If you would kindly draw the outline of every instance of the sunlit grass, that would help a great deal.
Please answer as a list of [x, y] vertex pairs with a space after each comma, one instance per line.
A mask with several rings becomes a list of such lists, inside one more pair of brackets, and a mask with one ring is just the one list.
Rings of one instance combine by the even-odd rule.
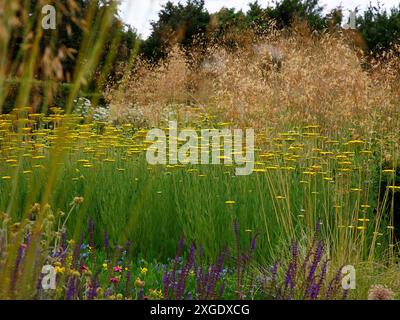
[[[145, 154], [149, 145], [145, 139], [147, 130], [138, 130], [129, 125], [116, 127], [101, 123], [79, 124], [80, 117], [57, 114], [42, 117], [40, 122], [22, 118], [12, 120], [12, 115], [3, 116], [1, 123], [1, 154], [0, 209], [16, 220], [24, 218], [33, 203], [49, 204], [58, 211], [64, 209], [73, 197], [82, 196], [85, 200], [79, 211], [72, 215], [68, 223], [74, 231], [91, 216], [97, 225], [108, 232], [115, 243], [130, 239], [137, 251], [145, 255], [165, 258], [173, 254], [174, 244], [184, 235], [194, 240], [200, 239], [210, 255], [216, 255], [233, 236], [226, 226], [236, 218], [248, 232], [261, 231], [259, 256], [267, 259], [273, 256], [279, 246], [303, 236], [311, 236], [315, 225], [319, 220], [332, 253], [342, 263], [379, 256], [392, 243], [393, 233], [385, 226], [392, 226], [392, 219], [382, 208], [373, 213], [378, 204], [376, 184], [379, 174], [393, 176], [393, 170], [376, 168], [377, 149], [373, 142], [326, 136], [318, 126], [309, 126], [271, 136], [264, 133], [257, 134], [255, 169], [251, 176], [236, 176], [233, 164], [186, 166], [182, 165], [152, 166], [146, 163]], [[26, 123], [18, 135], [12, 128], [13, 121]]]

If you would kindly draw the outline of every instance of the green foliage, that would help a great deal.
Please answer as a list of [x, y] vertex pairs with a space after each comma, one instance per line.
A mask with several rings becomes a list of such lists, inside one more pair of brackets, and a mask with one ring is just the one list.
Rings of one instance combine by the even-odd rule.
[[376, 53], [390, 48], [392, 44], [398, 42], [400, 37], [400, 5], [396, 8], [392, 8], [390, 12], [388, 12], [378, 5], [379, 6], [374, 6], [370, 5], [368, 9], [364, 13], [358, 20], [358, 27], [368, 45], [369, 49], [373, 52]]
[[[224, 8], [210, 15], [205, 8], [203, 0], [188, 0], [185, 4], [168, 2], [163, 8], [159, 14], [158, 20], [152, 23], [153, 30], [151, 36], [144, 43], [142, 51], [145, 57], [154, 62], [166, 57], [172, 44], [177, 43], [188, 49], [193, 43], [194, 39], [198, 39], [203, 43], [208, 43], [214, 41], [223, 42], [230, 47], [234, 47], [237, 36], [244, 34], [248, 31], [253, 31], [257, 34], [268, 32], [270, 24], [274, 20], [278, 29], [286, 29], [291, 27], [294, 22], [306, 22], [312, 31], [322, 31], [326, 29], [334, 31], [341, 26], [343, 19], [343, 13], [340, 7], [333, 10], [325, 16], [319, 0], [277, 0], [264, 9], [257, 0], [248, 4], [250, 8], [247, 12], [237, 11], [233, 8]], [[363, 15], [358, 18], [358, 28], [367, 43], [370, 50], [374, 52], [380, 52], [387, 49], [400, 38], [400, 8], [393, 8], [389, 13], [378, 6], [370, 5]]]
[[269, 17], [275, 20], [279, 28], [285, 28], [290, 27], [295, 19], [306, 20], [311, 28], [311, 29], [316, 30], [322, 30], [325, 26], [325, 21], [322, 15], [323, 8], [319, 4], [319, 0], [281, 0], [275, 2], [275, 7], [268, 7], [266, 11]]
[[246, 15], [241, 11], [237, 11], [233, 8], [227, 9], [229, 8], [223, 8], [215, 15], [217, 22], [215, 36], [222, 35], [228, 30], [232, 30], [233, 29], [237, 31], [244, 30], [247, 26]]
[[152, 23], [153, 32], [149, 38], [144, 44], [141, 52], [148, 58], [155, 61], [166, 56], [168, 49], [173, 44], [177, 43], [186, 48], [190, 47], [193, 43], [195, 39], [206, 33], [210, 20], [210, 16], [204, 5], [204, 0], [188, 0], [185, 5], [180, 3], [176, 5], [171, 2], [167, 2], [159, 13], [158, 17], [158, 21]]
[[168, 2], [159, 13], [158, 20], [152, 23], [152, 33], [143, 45], [142, 52], [145, 57], [154, 62], [166, 57], [169, 49], [174, 44], [180, 44], [185, 49], [190, 47], [196, 38], [197, 43], [209, 43], [214, 41], [223, 42], [230, 47], [235, 46], [236, 37], [253, 30], [258, 34], [268, 30], [271, 21], [275, 20], [279, 29], [290, 28], [295, 19], [306, 20], [312, 30], [321, 30], [326, 26], [325, 19], [322, 15], [322, 8], [318, 4], [318, 0], [285, 0], [275, 3], [273, 7], [262, 8], [257, 0], [249, 4], [249, 10], [245, 13], [232, 8], [223, 8], [216, 13], [210, 15], [205, 8], [203, 0], [188, 0], [185, 4]]
[[[48, 203], [56, 210], [68, 207], [72, 198], [80, 195], [85, 200], [69, 219], [67, 225], [72, 237], [78, 237], [84, 230], [85, 222], [92, 216], [95, 225], [102, 230], [107, 230], [111, 243], [116, 244], [132, 240], [132, 248], [145, 257], [164, 259], [174, 255], [176, 244], [183, 235], [189, 241], [200, 241], [211, 257], [218, 255], [225, 246], [234, 241], [230, 224], [236, 220], [241, 228], [240, 243], [245, 244], [251, 236], [260, 231], [258, 242], [261, 255], [255, 257], [258, 261], [272, 260], [277, 249], [305, 235], [311, 235], [318, 220], [323, 221], [323, 234], [331, 243], [330, 250], [342, 254], [341, 259], [345, 262], [353, 252], [343, 248], [358, 246], [357, 255], [364, 258], [369, 252], [373, 233], [378, 229], [386, 234], [380, 238], [383, 249], [389, 236], [385, 231], [386, 221], [381, 224], [379, 213], [373, 216], [376, 194], [368, 184], [361, 193], [360, 181], [370, 180], [368, 154], [362, 153], [364, 142], [356, 141], [350, 146], [343, 135], [341, 144], [325, 144], [324, 152], [343, 156], [345, 152], [354, 153], [354, 170], [343, 168], [342, 160], [324, 155], [311, 158], [317, 147], [324, 143], [326, 137], [318, 137], [306, 129], [302, 135], [289, 136], [278, 145], [256, 154], [258, 170], [249, 176], [235, 176], [234, 167], [219, 165], [165, 166], [148, 166], [145, 155], [144, 133], [135, 133], [131, 126], [100, 128], [100, 124], [72, 126], [69, 130], [47, 130], [64, 119], [56, 114], [42, 120], [44, 128], [28, 135], [34, 143], [26, 144], [24, 149], [8, 155], [9, 161], [0, 161], [0, 210], [8, 213], [13, 220], [19, 221], [33, 203]], [[3, 149], [7, 150], [10, 139], [7, 134], [0, 142]], [[296, 160], [283, 156], [295, 152]], [[356, 227], [362, 227], [366, 228], [361, 235]], [[98, 244], [103, 241], [101, 233], [96, 240]], [[364, 222], [357, 220], [360, 216], [368, 219]], [[361, 216], [360, 208], [367, 205]], [[300, 146], [302, 151], [292, 151]], [[375, 255], [381, 254], [376, 247]], [[322, 172], [322, 163], [327, 172]], [[56, 150], [66, 150], [63, 154]], [[63, 121], [72, 121], [71, 117]]]
[[252, 3], [248, 3], [250, 8], [246, 14], [247, 23], [251, 28], [261, 30], [261, 31], [267, 29], [269, 24], [269, 19], [266, 10], [263, 9], [258, 2], [259, 1], [256, 1]]

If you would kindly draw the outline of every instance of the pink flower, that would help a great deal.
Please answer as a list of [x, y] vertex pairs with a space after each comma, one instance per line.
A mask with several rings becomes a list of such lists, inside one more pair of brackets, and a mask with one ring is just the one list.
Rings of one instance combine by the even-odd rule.
[[122, 272], [122, 268], [119, 266], [115, 266], [114, 268], [114, 272]]
[[83, 272], [87, 272], [88, 271], [88, 267], [86, 265], [82, 265], [81, 270]]
[[118, 278], [116, 277], [112, 277], [110, 280], [110, 282], [115, 284], [116, 283], [118, 282]]

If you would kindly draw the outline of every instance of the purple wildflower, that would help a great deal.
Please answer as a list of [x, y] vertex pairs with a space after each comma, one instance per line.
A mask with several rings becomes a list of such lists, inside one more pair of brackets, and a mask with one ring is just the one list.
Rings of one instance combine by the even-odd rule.
[[166, 269], [164, 273], [163, 281], [164, 289], [164, 299], [168, 299], [169, 295], [169, 285], [170, 287], [169, 273], [167, 269]]
[[339, 283], [340, 283], [340, 279], [342, 272], [342, 268], [341, 268], [337, 270], [337, 271], [334, 278], [330, 281], [326, 294], [326, 299], [329, 299], [333, 297], [338, 289]]

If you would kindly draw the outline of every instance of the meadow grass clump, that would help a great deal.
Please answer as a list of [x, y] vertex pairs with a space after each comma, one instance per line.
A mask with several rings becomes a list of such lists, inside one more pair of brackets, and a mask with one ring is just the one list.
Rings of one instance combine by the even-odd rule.
[[[233, 237], [226, 230], [226, 224], [235, 219], [248, 231], [247, 236], [261, 231], [260, 246], [267, 250], [267, 255], [257, 255], [257, 259], [272, 258], [281, 241], [286, 242], [298, 236], [311, 236], [315, 223], [320, 219], [324, 224], [323, 231], [332, 252], [341, 252], [343, 261], [379, 256], [382, 249], [376, 247], [378, 236], [380, 245], [393, 244], [394, 239], [388, 228], [393, 225], [386, 206], [377, 206], [377, 195], [372, 182], [375, 173], [372, 166], [375, 149], [372, 141], [351, 138], [354, 132], [349, 130], [348, 137], [329, 137], [317, 124], [273, 135], [268, 132], [258, 133], [254, 173], [247, 177], [235, 176], [233, 165], [185, 165], [151, 166], [146, 161], [145, 153], [149, 146], [145, 139], [147, 131], [134, 129], [131, 125], [116, 126], [96, 124], [80, 124], [77, 116], [64, 115], [58, 111], [53, 115], [43, 116], [38, 124], [28, 119], [33, 126], [24, 127], [18, 135], [12, 125], [13, 121], [25, 122], [24, 117], [14, 120], [11, 114], [2, 119], [3, 132], [2, 149], [1, 209], [14, 219], [23, 219], [29, 210], [18, 203], [48, 203], [58, 210], [67, 206], [76, 193], [87, 199], [77, 214], [71, 215], [67, 223], [77, 238], [84, 220], [92, 215], [96, 225], [107, 228], [111, 242], [115, 244], [130, 239], [133, 247], [144, 255], [164, 258], [173, 254], [173, 246], [181, 235], [193, 240], [200, 239], [209, 253], [215, 256]], [[229, 123], [214, 123], [214, 128], [229, 127]], [[247, 241], [245, 235], [240, 235], [240, 242]], [[164, 242], [169, 237], [170, 245]], [[19, 149], [13, 147], [18, 142]], [[102, 242], [98, 236], [96, 243]]]

